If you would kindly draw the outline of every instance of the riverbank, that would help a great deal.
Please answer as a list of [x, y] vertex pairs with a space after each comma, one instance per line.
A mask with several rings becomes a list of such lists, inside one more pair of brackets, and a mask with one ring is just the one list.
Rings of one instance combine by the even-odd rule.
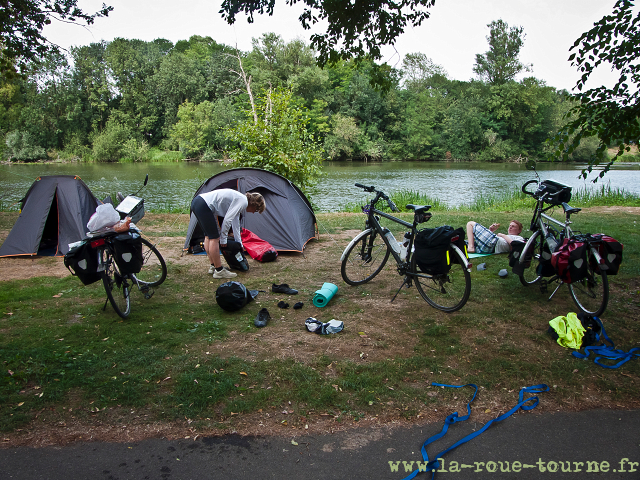
[[[465, 410], [467, 396], [433, 387], [432, 382], [452, 384], [477, 383], [483, 392], [474, 405], [476, 421], [483, 422], [513, 406], [513, 396], [522, 386], [545, 383], [552, 388], [538, 408], [540, 412], [577, 411], [597, 408], [640, 409], [640, 362], [634, 359], [617, 370], [605, 370], [590, 361], [579, 361], [546, 334], [549, 319], [576, 310], [565, 287], [549, 303], [537, 288], [524, 288], [513, 274], [501, 279], [496, 273], [507, 266], [506, 256], [486, 257], [487, 270], [472, 270], [472, 297], [463, 309], [451, 315], [429, 308], [413, 289], [403, 289], [393, 303], [389, 302], [402, 281], [390, 264], [374, 281], [357, 288], [342, 283], [339, 270], [340, 253], [362, 226], [362, 214], [318, 214], [320, 239], [309, 243], [304, 255], [282, 254], [275, 262], [263, 264], [250, 260], [250, 271], [237, 278], [249, 288], [261, 290], [256, 300], [235, 314], [222, 311], [214, 301], [218, 282], [208, 277], [205, 257], [181, 255], [188, 219], [186, 215], [147, 214], [139, 224], [146, 236], [156, 241], [169, 266], [169, 277], [149, 301], [134, 292], [131, 316], [123, 322], [109, 306], [103, 311], [105, 293], [100, 283], [84, 286], [67, 272], [59, 258], [0, 258], [0, 343], [5, 373], [0, 384], [0, 427], [5, 446], [62, 444], [89, 438], [107, 441], [131, 441], [162, 436], [170, 438], [225, 433], [290, 435], [305, 432], [316, 434], [365, 426], [404, 425], [440, 420], [444, 414]], [[626, 244], [620, 275], [611, 278], [611, 301], [602, 319], [615, 346], [626, 350], [640, 345], [640, 290], [638, 212], [637, 208], [585, 208], [575, 223], [582, 231], [605, 231]], [[438, 224], [462, 225], [470, 218], [507, 224], [512, 217], [527, 218], [528, 210], [495, 214], [451, 211], [438, 213]], [[324, 337], [305, 331], [304, 320], [311, 316], [325, 322], [333, 318], [344, 321], [344, 332]], [[340, 290], [325, 309], [312, 306], [311, 297], [324, 281], [336, 284]], [[294, 297], [271, 293], [272, 284], [287, 283], [301, 292]], [[17, 214], [0, 213], [0, 240], [5, 238]], [[272, 319], [263, 330], [252, 325], [259, 309], [268, 308]], [[277, 308], [279, 301], [305, 303], [299, 310]]]

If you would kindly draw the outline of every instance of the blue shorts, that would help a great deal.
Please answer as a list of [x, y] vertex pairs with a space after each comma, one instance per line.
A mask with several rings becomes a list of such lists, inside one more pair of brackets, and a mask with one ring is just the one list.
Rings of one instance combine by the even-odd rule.
[[219, 227], [215, 214], [209, 207], [205, 200], [198, 194], [192, 201], [191, 206], [191, 211], [196, 217], [204, 233], [204, 235], [210, 239], [216, 239], [220, 238]]
[[496, 244], [498, 240], [498, 236], [488, 228], [478, 223], [476, 223], [473, 228], [474, 239], [475, 245], [475, 252], [483, 254], [494, 253]]

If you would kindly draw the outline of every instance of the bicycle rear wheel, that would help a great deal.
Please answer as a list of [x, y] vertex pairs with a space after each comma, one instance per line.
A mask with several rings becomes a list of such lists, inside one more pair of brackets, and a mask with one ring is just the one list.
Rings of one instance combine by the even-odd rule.
[[354, 238], [343, 254], [342, 258], [341, 271], [342, 278], [347, 284], [355, 286], [363, 284], [374, 278], [383, 268], [389, 258], [390, 252], [386, 244], [376, 232], [371, 229], [362, 232]]
[[140, 272], [133, 275], [135, 281], [141, 286], [155, 287], [163, 283], [167, 275], [167, 269], [165, 261], [155, 246], [151, 244], [147, 239], [141, 238], [142, 242], [143, 264]]
[[416, 256], [413, 255], [411, 261], [411, 274], [417, 289], [420, 294], [425, 301], [435, 308], [448, 313], [456, 311], [463, 307], [466, 303], [470, 295], [471, 287], [471, 278], [466, 266], [467, 260], [453, 248], [449, 250], [451, 263], [449, 272], [444, 274], [436, 275], [430, 275], [425, 273], [421, 273], [416, 261]]
[[130, 314], [130, 296], [131, 280], [126, 276], [121, 275], [120, 271], [113, 257], [110, 253], [106, 252], [106, 257], [104, 263], [106, 268], [102, 273], [102, 278], [105, 290], [109, 301], [116, 312], [120, 317], [125, 318]]
[[581, 280], [573, 282], [568, 285], [570, 292], [572, 298], [578, 308], [587, 315], [596, 316], [602, 315], [607, 307], [609, 296], [609, 291], [608, 278], [606, 272], [602, 272], [598, 275], [592, 268], [595, 260], [589, 254], [587, 276]]
[[518, 266], [521, 272], [518, 275], [521, 282], [524, 286], [532, 285], [538, 282], [542, 277], [538, 273], [538, 267], [542, 261], [543, 243], [543, 238], [540, 231], [536, 231], [528, 241], [521, 253]]

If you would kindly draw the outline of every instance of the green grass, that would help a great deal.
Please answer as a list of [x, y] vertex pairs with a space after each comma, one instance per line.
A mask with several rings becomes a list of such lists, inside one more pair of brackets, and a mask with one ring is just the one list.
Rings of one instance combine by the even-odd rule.
[[[640, 361], [634, 359], [617, 370], [605, 370], [590, 362], [575, 359], [546, 335], [548, 320], [575, 309], [565, 288], [549, 303], [536, 287], [524, 288], [513, 274], [501, 280], [496, 271], [506, 267], [506, 256], [486, 257], [487, 271], [472, 271], [472, 293], [468, 305], [451, 316], [431, 309], [416, 294], [415, 289], [402, 290], [396, 304], [388, 303], [401, 281], [392, 268], [368, 284], [349, 288], [339, 278], [339, 256], [348, 241], [338, 235], [363, 226], [364, 214], [318, 214], [321, 238], [305, 256], [285, 256], [269, 264], [255, 264], [242, 280], [249, 288], [264, 289], [275, 281], [284, 281], [302, 290], [298, 298], [308, 303], [300, 315], [290, 310], [278, 312], [275, 296], [261, 293], [258, 301], [235, 313], [224, 312], [215, 304], [213, 284], [199, 272], [205, 267], [170, 261], [168, 279], [148, 301], [134, 291], [132, 316], [123, 321], [109, 307], [103, 312], [105, 295], [101, 283], [83, 287], [75, 278], [38, 277], [26, 280], [0, 281], [0, 430], [9, 432], [32, 425], [39, 412], [56, 412], [58, 421], [74, 414], [87, 421], [109, 421], [133, 408], [145, 412], [149, 421], [191, 421], [193, 428], [219, 426], [226, 429], [245, 414], [290, 412], [281, 421], [298, 428], [324, 414], [337, 422], [356, 422], [368, 415], [391, 415], [414, 420], [420, 412], [455, 404], [454, 394], [430, 387], [431, 382], [458, 384], [471, 382], [483, 387], [481, 400], [499, 405], [513, 404], [520, 387], [545, 382], [554, 392], [540, 400], [551, 409], [595, 407], [613, 405], [636, 407], [640, 392]], [[640, 236], [633, 215], [623, 213], [576, 215], [574, 227], [586, 232], [606, 232], [626, 244], [620, 275], [611, 278], [611, 304], [603, 317], [609, 336], [624, 350], [640, 345], [640, 253]], [[521, 209], [514, 212], [435, 211], [431, 224], [461, 226], [470, 218], [487, 223], [495, 221], [505, 225], [513, 217], [526, 220], [531, 212]], [[333, 337], [298, 337], [305, 314], [324, 320], [335, 318], [345, 321], [345, 331]], [[340, 293], [325, 310], [309, 306], [313, 291], [328, 279], [339, 285]], [[261, 356], [258, 346], [274, 330], [297, 355]], [[142, 226], [146, 233], [162, 231], [161, 236], [183, 236], [188, 218], [169, 227], [150, 214]], [[259, 307], [268, 306], [275, 322], [259, 332], [252, 324]], [[216, 355], [230, 344], [250, 346]], [[324, 260], [309, 266], [307, 260], [322, 255]], [[352, 357], [340, 353], [347, 348], [357, 349]], [[12, 223], [2, 214], [0, 228]], [[369, 342], [365, 346], [359, 332], [365, 332]], [[391, 337], [386, 330], [390, 324], [396, 331]]]

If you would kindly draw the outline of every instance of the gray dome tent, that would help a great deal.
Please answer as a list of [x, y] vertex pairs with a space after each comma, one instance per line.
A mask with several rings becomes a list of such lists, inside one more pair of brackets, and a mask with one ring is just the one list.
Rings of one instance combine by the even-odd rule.
[[21, 201], [22, 205], [21, 212], [14, 226], [0, 248], [0, 257], [26, 255], [65, 255], [68, 251], [68, 245], [84, 238], [87, 231], [86, 225], [100, 203], [80, 177], [69, 175], [39, 176]]
[[[224, 171], [210, 178], [199, 187], [194, 196], [217, 189], [228, 188], [236, 190], [242, 193], [253, 192], [260, 193], [265, 199], [267, 208], [263, 214], [244, 214], [241, 225], [272, 245], [279, 252], [289, 251], [302, 252], [307, 242], [318, 236], [315, 216], [309, 201], [299, 188], [282, 176], [265, 170], [252, 168], [238, 168]], [[192, 247], [204, 241], [204, 234], [195, 217], [192, 213], [184, 247], [184, 249], [192, 253]]]

